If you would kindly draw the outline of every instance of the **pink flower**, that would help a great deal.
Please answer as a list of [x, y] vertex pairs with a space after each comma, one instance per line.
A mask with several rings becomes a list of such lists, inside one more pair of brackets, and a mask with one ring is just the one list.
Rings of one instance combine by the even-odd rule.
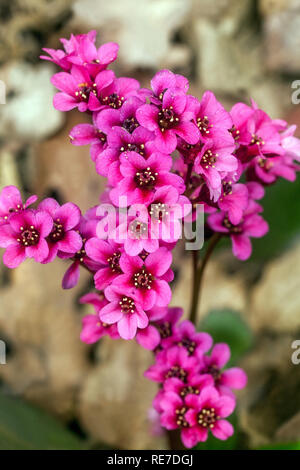
[[163, 94], [162, 103], [160, 107], [150, 104], [145, 104], [138, 109], [136, 114], [138, 122], [144, 127], [155, 133], [155, 143], [158, 150], [168, 154], [174, 151], [177, 145], [177, 135], [190, 144], [194, 144], [198, 142], [200, 135], [199, 131], [196, 125], [191, 122], [192, 116], [192, 112], [190, 109], [190, 101], [184, 93], [180, 92], [174, 92], [169, 89]]
[[285, 151], [285, 155], [299, 162], [300, 160], [300, 140], [294, 136], [294, 134], [296, 130], [296, 126], [294, 125], [289, 127], [281, 134], [281, 144], [283, 148]]
[[149, 141], [152, 141], [153, 134], [144, 128], [140, 127], [136, 128], [131, 134], [121, 127], [116, 127], [113, 132], [108, 135], [108, 147], [96, 157], [96, 172], [103, 176], [108, 176], [110, 184], [114, 186], [119, 182], [121, 176], [119, 168], [120, 164], [119, 160], [121, 155], [127, 155], [131, 152], [135, 152], [145, 157], [149, 156], [151, 145]]
[[49, 54], [49, 56], [40, 56], [41, 59], [52, 61], [66, 71], [70, 70], [72, 64], [75, 64], [83, 66], [87, 69], [89, 73], [95, 76], [101, 71], [105, 69], [110, 63], [116, 60], [119, 47], [117, 43], [106, 43], [102, 45], [97, 49], [95, 45], [96, 31], [94, 30], [87, 34], [77, 35], [75, 36], [72, 34], [69, 40], [65, 39], [60, 39], [64, 47], [64, 50], [59, 49], [57, 50], [44, 48], [43, 50]]
[[176, 346], [185, 348], [189, 356], [198, 355], [196, 354], [207, 352], [212, 346], [213, 341], [211, 336], [207, 333], [203, 332], [197, 332], [194, 324], [187, 320], [185, 320], [175, 327], [174, 335], [170, 339], [169, 344], [178, 345]]
[[155, 193], [151, 205], [148, 206], [149, 215], [151, 216], [151, 231], [157, 239], [170, 243], [177, 241], [182, 235], [182, 219], [183, 219], [190, 214], [192, 207], [190, 201], [186, 196], [180, 195], [175, 187], [169, 185], [159, 188]]
[[173, 336], [175, 333], [176, 326], [179, 320], [183, 314], [183, 309], [176, 307], [169, 307], [165, 316], [161, 318], [157, 319], [152, 319], [154, 325], [158, 331], [160, 335], [160, 348], [169, 348], [173, 343]]
[[155, 307], [147, 311], [147, 315], [149, 320], [149, 323], [147, 327], [141, 330], [139, 330], [136, 336], [136, 339], [139, 344], [146, 349], [153, 350], [158, 347], [161, 340], [160, 334], [154, 323], [155, 322], [160, 320], [166, 317], [168, 313], [168, 307]]
[[99, 314], [100, 320], [107, 324], [117, 324], [118, 333], [122, 338], [127, 340], [132, 339], [136, 336], [137, 328], [142, 329], [147, 327], [149, 321], [146, 313], [136, 298], [133, 294], [128, 294], [123, 289], [116, 285], [112, 285], [105, 289], [105, 296], [109, 303], [100, 310]]
[[59, 204], [54, 198], [47, 198], [40, 203], [38, 209], [46, 212], [53, 218], [53, 227], [47, 238], [47, 241], [49, 249], [49, 255], [42, 263], [48, 263], [54, 260], [58, 252], [70, 253], [75, 254], [82, 246], [82, 239], [79, 233], [74, 229], [78, 226], [80, 219], [80, 210], [74, 203], [67, 203], [61, 206]]
[[189, 425], [189, 431], [184, 435], [182, 435], [184, 445], [189, 448], [194, 447], [197, 443], [206, 441], [209, 430], [217, 438], [221, 440], [227, 440], [234, 432], [232, 425], [227, 420], [223, 419], [229, 416], [234, 411], [235, 405], [235, 400], [228, 396], [221, 396], [214, 387], [207, 387], [200, 392], [199, 396], [193, 395], [188, 395], [186, 398], [186, 404], [189, 409], [185, 414], [185, 419]]
[[8, 224], [0, 226], [0, 246], [6, 249], [3, 256], [3, 261], [6, 266], [10, 268], [15, 268], [27, 258], [33, 258], [37, 262], [42, 262], [47, 258], [49, 251], [48, 245], [45, 239], [51, 232], [53, 225], [53, 221], [49, 214], [43, 211], [34, 211], [27, 209], [11, 216]]
[[24, 210], [31, 205], [36, 202], [37, 196], [33, 195], [27, 199], [25, 203], [22, 202], [21, 194], [17, 187], [10, 185], [12, 186], [7, 186], [3, 188], [0, 194], [0, 226], [9, 222], [9, 220], [12, 214], [18, 213]]
[[118, 109], [105, 109], [97, 115], [96, 122], [98, 128], [102, 130], [107, 134], [114, 131], [114, 127], [118, 126], [123, 128], [131, 134], [139, 125], [139, 124], [136, 118], [136, 112], [139, 107], [144, 103], [140, 98], [133, 96], [127, 99], [124, 103], [122, 107]]
[[189, 82], [184, 76], [172, 73], [170, 70], [164, 69], [157, 72], [154, 76], [151, 81], [151, 87], [154, 93], [149, 92], [149, 98], [153, 104], [160, 105], [163, 99], [165, 92], [169, 89], [173, 91], [178, 92], [187, 93], [189, 86]]
[[214, 386], [218, 389], [220, 393], [231, 394], [230, 389], [241, 389], [245, 387], [247, 382], [247, 377], [245, 373], [242, 369], [235, 367], [224, 370], [223, 369], [230, 358], [230, 349], [228, 345], [224, 343], [218, 343], [213, 348], [210, 356], [203, 355], [199, 355], [199, 370], [201, 374], [209, 374], [214, 380]]
[[109, 238], [115, 241], [115, 242], [124, 246], [124, 251], [130, 256], [140, 255], [143, 251], [148, 253], [152, 253], [158, 250], [159, 246], [159, 242], [155, 234], [151, 232], [151, 222], [148, 214], [146, 211], [142, 211], [137, 217], [129, 215], [125, 221], [121, 220], [114, 231], [113, 229], [109, 234]]
[[[100, 85], [97, 94], [91, 94], [90, 107], [89, 109], [93, 111], [98, 111], [109, 108], [118, 109], [122, 107], [124, 102], [131, 96], [137, 96], [140, 85], [138, 81], [132, 78], [123, 77], [119, 78], [116, 78], [105, 86]], [[95, 82], [97, 83], [97, 75]]]
[[229, 172], [237, 171], [238, 165], [237, 159], [232, 154], [235, 148], [234, 140], [232, 138], [229, 133], [225, 134], [219, 134], [213, 139], [207, 140], [202, 149], [195, 159], [194, 166], [194, 171], [203, 177], [211, 193], [212, 193], [218, 190], [220, 196], [222, 178]]
[[86, 254], [93, 260], [97, 262], [100, 266], [94, 277], [95, 285], [96, 289], [103, 290], [115, 280], [123, 272], [119, 263], [123, 249], [112, 240], [105, 241], [94, 237], [86, 241], [85, 248]]
[[112, 71], [106, 70], [99, 72], [95, 79], [91, 77], [86, 69], [77, 65], [73, 65], [70, 72], [60, 72], [54, 75], [51, 79], [53, 85], [61, 91], [54, 96], [53, 104], [56, 109], [62, 111], [68, 111], [77, 107], [80, 112], [85, 112], [88, 110], [93, 110], [96, 102], [99, 107], [100, 105], [99, 101], [103, 89], [107, 89], [110, 84], [115, 80], [115, 76]]
[[96, 207], [88, 210], [84, 216], [81, 216], [77, 229], [82, 239], [82, 247], [74, 254], [70, 254], [59, 252], [58, 256], [63, 259], [72, 258], [72, 263], [66, 271], [62, 281], [62, 285], [63, 289], [69, 289], [75, 287], [79, 281], [80, 273], [80, 265], [84, 266], [94, 274], [100, 268], [99, 264], [87, 256], [85, 249], [85, 243], [91, 238], [96, 236], [96, 229], [99, 219], [96, 215]]
[[120, 168], [121, 178], [117, 186], [111, 190], [110, 195], [113, 204], [119, 207], [120, 197], [127, 196], [127, 204], [129, 205], [133, 203], [150, 205], [154, 197], [155, 191], [160, 187], [168, 185], [173, 186], [177, 190], [179, 194], [183, 193], [185, 188], [184, 182], [181, 177], [170, 172], [172, 165], [172, 161], [171, 157], [163, 155], [157, 152], [151, 155], [147, 160], [135, 152], [131, 152], [126, 156], [122, 156], [120, 160], [121, 162]]
[[133, 294], [137, 299], [143, 308], [147, 310], [151, 309], [154, 305], [158, 307], [165, 307], [171, 301], [171, 291], [167, 281], [164, 280], [164, 276], [168, 271], [172, 262], [172, 254], [165, 248], [159, 248], [156, 252], [149, 254], [144, 262], [139, 256], [132, 257], [122, 253], [120, 260], [120, 267], [125, 274], [119, 276], [113, 283], [120, 287], [129, 295]]
[[150, 366], [144, 374], [147, 378], [153, 381], [163, 383], [167, 379], [175, 377], [185, 383], [189, 383], [189, 377], [196, 371], [198, 360], [194, 357], [189, 356], [186, 350], [175, 345], [174, 347], [159, 352], [156, 357], [156, 361], [154, 365]]
[[232, 109], [230, 114], [233, 120], [234, 125], [231, 131], [234, 138], [235, 138], [239, 145], [237, 152], [237, 157], [244, 163], [249, 162], [254, 156], [283, 155], [284, 151], [281, 145], [281, 138], [278, 129], [278, 123], [274, 121], [263, 111], [257, 108], [257, 106], [252, 100], [252, 108], [242, 103], [237, 103]]
[[187, 395], [192, 394], [198, 395], [205, 387], [210, 386], [214, 386], [214, 380], [212, 376], [208, 374], [202, 375], [196, 372], [189, 376], [188, 383], [184, 383], [179, 379], [175, 377], [166, 379], [163, 384], [163, 390], [167, 393], [171, 392], [175, 393], [181, 397], [183, 400]]
[[258, 181], [264, 184], [271, 184], [277, 181], [278, 178], [281, 177], [289, 181], [294, 182], [296, 179], [296, 172], [299, 171], [299, 167], [294, 163], [292, 158], [286, 155], [267, 158], [265, 157], [258, 156], [252, 159], [247, 168], [246, 173], [247, 179], [251, 181], [251, 180]]
[[247, 207], [248, 203], [248, 190], [246, 185], [237, 183], [232, 185], [232, 181], [226, 179], [222, 181], [222, 190], [220, 198], [218, 200], [218, 205], [221, 210], [227, 212], [229, 221], [233, 224], [238, 224], [241, 220], [244, 212]]
[[96, 314], [92, 314], [84, 316], [82, 320], [82, 330], [80, 336], [81, 341], [90, 344], [97, 342], [100, 338], [108, 334], [112, 339], [116, 339], [120, 338], [115, 324], [111, 325], [106, 324], [102, 322], [99, 317], [99, 313], [100, 309], [109, 303], [103, 297], [97, 294], [92, 294], [87, 294], [80, 298], [79, 302], [83, 304], [90, 304], [94, 306]]
[[217, 137], [220, 132], [224, 134], [228, 132], [228, 131], [233, 125], [231, 116], [219, 102], [211, 91], [206, 91], [203, 95], [201, 101], [195, 98], [193, 101], [194, 109], [194, 118], [201, 135], [201, 139], [204, 141], [208, 138], [212, 138]]
[[232, 224], [229, 220], [228, 216], [226, 212], [220, 212], [209, 216], [207, 220], [209, 227], [216, 232], [228, 234], [231, 237], [233, 253], [239, 260], [246, 260], [251, 256], [252, 248], [250, 237], [260, 238], [268, 232], [269, 228], [267, 223], [258, 213], [257, 207], [252, 205], [250, 200], [248, 207], [244, 212], [241, 221], [237, 224]]

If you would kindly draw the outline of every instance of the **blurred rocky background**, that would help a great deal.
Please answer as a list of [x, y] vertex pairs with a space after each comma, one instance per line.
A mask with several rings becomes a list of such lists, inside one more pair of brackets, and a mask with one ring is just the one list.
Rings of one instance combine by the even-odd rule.
[[[42, 47], [59, 47], [59, 38], [97, 28], [101, 42], [118, 41], [120, 50], [116, 73], [138, 77], [145, 85], [158, 69], [167, 67], [190, 78], [192, 93], [200, 96], [204, 89], [212, 89], [228, 108], [237, 100], [249, 101], [250, 96], [273, 117], [284, 118], [291, 122], [300, 122], [300, 107], [291, 104], [292, 82], [300, 77], [300, 0], [95, 0], [0, 0], [0, 78], [6, 85], [6, 104], [0, 104], [0, 188], [9, 184], [17, 184], [26, 193], [35, 193], [42, 197], [55, 195], [61, 202], [71, 200], [85, 210], [96, 203], [104, 183], [95, 173], [86, 147], [74, 147], [69, 144], [68, 131], [84, 117], [75, 111], [64, 115], [52, 107], [53, 88], [49, 80], [56, 66], [38, 60]], [[111, 448], [145, 449], [167, 448], [166, 436], [153, 435], [148, 415], [155, 386], [143, 378], [143, 372], [152, 359], [151, 354], [131, 342], [103, 340], [92, 348], [79, 341], [81, 316], [89, 310], [78, 306], [77, 299], [90, 288], [88, 279], [83, 272], [80, 283], [73, 291], [62, 292], [59, 284], [66, 266], [57, 261], [46, 267], [28, 262], [15, 271], [9, 271], [0, 264], [0, 338], [7, 343], [7, 364], [0, 367], [3, 396], [0, 400], [0, 427], [8, 419], [3, 410], [10, 408], [9, 396], [14, 395], [54, 416], [77, 438], [85, 438], [95, 447], [105, 444]], [[199, 321], [209, 321], [208, 312], [237, 312], [224, 324], [230, 339], [234, 331], [243, 353], [239, 360], [249, 375], [249, 385], [240, 395], [238, 415], [241, 447], [255, 447], [277, 443], [300, 441], [300, 367], [291, 363], [291, 343], [300, 337], [300, 252], [299, 185], [282, 182], [269, 189], [265, 202], [266, 217], [271, 226], [271, 234], [256, 243], [253, 258], [244, 264], [233, 259], [227, 244], [218, 251], [206, 273]], [[188, 308], [187, 288], [190, 284], [191, 268], [187, 253], [179, 247], [175, 255], [175, 278], [173, 304]], [[28, 418], [22, 438], [31, 434]], [[243, 326], [237, 326], [232, 318], [236, 315]]]

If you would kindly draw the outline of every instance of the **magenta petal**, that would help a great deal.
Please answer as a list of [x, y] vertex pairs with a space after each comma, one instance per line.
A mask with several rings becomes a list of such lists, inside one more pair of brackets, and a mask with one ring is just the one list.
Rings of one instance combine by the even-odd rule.
[[108, 268], [103, 268], [98, 270], [94, 277], [94, 280], [96, 289], [100, 290], [104, 290], [105, 288], [111, 284], [111, 282], [119, 275], [113, 273], [110, 267], [106, 267]]
[[69, 289], [74, 287], [78, 282], [80, 276], [80, 272], [79, 263], [77, 262], [73, 262], [69, 268], [67, 270], [64, 276], [62, 281], [62, 285], [63, 289]]
[[222, 384], [231, 388], [237, 389], [241, 389], [245, 387], [247, 383], [247, 376], [245, 372], [241, 369], [236, 367], [232, 368], [230, 368], [224, 371], [222, 374], [221, 380]]
[[25, 250], [22, 246], [18, 245], [12, 245], [8, 247], [4, 253], [3, 258], [3, 263], [9, 268], [15, 268], [19, 266], [25, 259]]
[[16, 245], [18, 244], [17, 240], [17, 236], [16, 234], [10, 225], [2, 225], [4, 226], [0, 226], [0, 247], [5, 248], [6, 248], [11, 245]]
[[146, 349], [150, 350], [154, 350], [158, 345], [160, 342], [160, 335], [158, 331], [154, 326], [150, 325], [148, 327], [144, 329], [139, 331], [136, 336], [136, 339], [139, 344]]
[[146, 259], [145, 264], [146, 266], [154, 275], [159, 277], [165, 274], [170, 267], [172, 262], [172, 255], [170, 251], [165, 248], [161, 248], [156, 251], [156, 252], [149, 254], [149, 255]]
[[197, 126], [191, 122], [182, 122], [176, 129], [176, 133], [183, 139], [190, 144], [195, 144], [199, 141], [200, 135], [200, 134], [199, 130]]
[[229, 346], [225, 343], [217, 343], [213, 348], [211, 355], [211, 362], [219, 368], [223, 368], [229, 360], [230, 358], [230, 350]]
[[159, 112], [158, 108], [152, 105], [146, 104], [137, 109], [136, 116], [138, 121], [140, 125], [151, 131], [155, 131], [158, 127], [157, 121], [158, 117], [158, 112]]
[[250, 238], [245, 235], [240, 234], [242, 235], [231, 235], [232, 245], [233, 254], [239, 259], [243, 261], [248, 259], [251, 255], [252, 251], [252, 247], [251, 243]]
[[55, 95], [53, 99], [53, 104], [54, 108], [60, 111], [68, 111], [77, 107], [77, 101], [72, 97], [64, 93], [60, 92]]
[[64, 226], [64, 230], [70, 230], [77, 226], [79, 224], [80, 220], [81, 214], [80, 210], [78, 206], [72, 203], [67, 203], [63, 205], [62, 205], [58, 211], [57, 210], [56, 218], [58, 218], [63, 222]]
[[101, 320], [105, 323], [112, 324], [118, 322], [123, 316], [122, 312], [121, 311], [117, 302], [112, 302], [102, 308], [99, 312], [99, 316]]
[[185, 429], [182, 429], [181, 432], [181, 438], [183, 443], [185, 447], [190, 448], [195, 447], [198, 442], [198, 433], [196, 429], [197, 428], [189, 428]]
[[156, 294], [156, 305], [159, 307], [163, 307], [169, 304], [171, 300], [172, 294], [169, 284], [166, 281], [162, 280], [155, 280], [152, 285], [153, 290], [155, 290]]
[[118, 326], [117, 324], [119, 335], [120, 333], [121, 338], [128, 340], [132, 339], [135, 337], [137, 329], [137, 316], [134, 314], [127, 314], [122, 317], [120, 321], [118, 321]]
[[58, 249], [64, 252], [69, 253], [75, 253], [81, 249], [82, 245], [82, 239], [79, 233], [78, 233], [74, 231], [68, 231], [70, 232], [66, 232], [63, 239], [57, 243], [57, 245]]
[[113, 254], [113, 250], [112, 247], [107, 241], [101, 240], [95, 237], [93, 237], [86, 242], [85, 247], [86, 252], [89, 257], [100, 264], [107, 265], [108, 261], [106, 260]]
[[217, 439], [224, 440], [228, 439], [229, 437], [233, 435], [234, 431], [233, 426], [226, 420], [219, 420], [212, 429], [212, 433]]

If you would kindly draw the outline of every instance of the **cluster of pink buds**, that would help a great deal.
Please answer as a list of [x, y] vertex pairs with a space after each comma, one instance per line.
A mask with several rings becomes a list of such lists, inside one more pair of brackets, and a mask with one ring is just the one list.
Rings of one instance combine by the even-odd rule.
[[[250, 237], [261, 237], [267, 233], [268, 225], [261, 215], [263, 208], [257, 201], [264, 197], [265, 188], [281, 177], [293, 181], [300, 161], [300, 141], [294, 136], [295, 126], [290, 127], [283, 121], [273, 120], [252, 101], [251, 107], [239, 102], [228, 113], [209, 90], [200, 99], [187, 94], [189, 86], [187, 78], [162, 69], [151, 79], [151, 89], [142, 88], [134, 78], [118, 77], [107, 67], [117, 58], [118, 46], [114, 42], [95, 47], [96, 31], [62, 40], [63, 50], [44, 49], [50, 56], [40, 56], [58, 65], [63, 70], [52, 77], [52, 83], [59, 91], [54, 98], [54, 107], [62, 112], [77, 108], [91, 117], [91, 122], [75, 126], [69, 133], [72, 145], [90, 145], [90, 155], [98, 174], [107, 177], [108, 185], [100, 199], [102, 205], [93, 207], [84, 214], [71, 201], [61, 205], [54, 199], [46, 198], [34, 210], [35, 195], [23, 203], [18, 189], [12, 186], [5, 187], [0, 194], [0, 247], [5, 248], [3, 262], [10, 268], [15, 268], [28, 257], [46, 265], [57, 257], [68, 261], [69, 265], [62, 282], [64, 289], [72, 288], [77, 284], [82, 266], [93, 275], [96, 292], [87, 294], [80, 299], [82, 303], [92, 304], [96, 313], [84, 317], [81, 338], [85, 343], [94, 343], [106, 334], [112, 338], [135, 339], [141, 346], [155, 352], [155, 363], [145, 374], [162, 385], [153, 405], [161, 416], [161, 425], [169, 429], [180, 429], [184, 444], [188, 447], [206, 439], [209, 429], [218, 439], [225, 439], [233, 433], [232, 426], [224, 418], [233, 412], [235, 401], [231, 388], [242, 388], [246, 382], [245, 374], [238, 368], [221, 371], [229, 358], [229, 347], [223, 344], [212, 346], [212, 339], [208, 334], [196, 332], [193, 323], [187, 321], [177, 324], [182, 310], [168, 307], [172, 296], [170, 285], [174, 277], [172, 269], [172, 251], [182, 234], [182, 222], [197, 220], [197, 205], [201, 204], [208, 215], [206, 222], [212, 232], [232, 240], [233, 254], [242, 261], [250, 257], [252, 249]], [[108, 206], [116, 210], [108, 212]]]

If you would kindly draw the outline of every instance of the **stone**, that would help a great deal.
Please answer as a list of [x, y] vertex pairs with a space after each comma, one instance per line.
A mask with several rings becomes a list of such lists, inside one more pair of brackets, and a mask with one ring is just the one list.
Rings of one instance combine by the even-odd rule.
[[3, 78], [6, 85], [6, 104], [0, 105], [0, 113], [1, 123], [0, 136], [2, 139], [15, 141], [17, 139], [24, 141], [40, 140], [45, 138], [58, 131], [63, 124], [64, 120], [64, 115], [53, 107], [52, 100], [54, 93], [54, 88], [50, 82], [51, 77], [55, 71], [55, 67], [49, 64], [41, 64], [37, 66], [19, 62], [15, 62], [6, 66], [3, 70]]
[[59, 260], [47, 265], [37, 264], [32, 261], [25, 262], [16, 270], [12, 270], [7, 273], [8, 279], [6, 285], [0, 288], [1, 301], [0, 318], [0, 336], [9, 346], [10, 353], [5, 366], [0, 368], [0, 375], [13, 394], [20, 395], [32, 402], [54, 413], [66, 418], [74, 415], [74, 406], [77, 392], [89, 367], [87, 357], [88, 347], [80, 342], [79, 336], [80, 330], [80, 316], [76, 314], [76, 299], [88, 279], [83, 271], [78, 287], [70, 291], [61, 292], [61, 280], [68, 263]]
[[299, 431], [294, 427], [298, 420], [300, 401], [299, 397], [300, 377], [297, 369], [300, 365], [294, 365], [291, 360], [292, 350], [291, 345], [295, 338], [295, 334], [268, 335], [265, 333], [257, 336], [255, 346], [239, 364], [247, 373], [248, 381], [247, 387], [236, 394], [239, 406], [239, 423], [247, 444], [251, 448], [256, 448], [276, 442], [287, 442], [290, 436], [294, 436], [293, 440], [298, 441]]
[[89, 372], [84, 381], [79, 398], [79, 415], [82, 426], [89, 431], [94, 438], [111, 446], [122, 449], [166, 449], [166, 438], [162, 436], [154, 436], [151, 432], [151, 424], [148, 419], [148, 414], [153, 399], [157, 391], [157, 385], [143, 377], [143, 372], [154, 362], [152, 353], [143, 349], [134, 341], [111, 340], [105, 337], [99, 347], [99, 363]]
[[[173, 34], [182, 27], [190, 10], [191, 4], [190, 0], [148, 0], [115, 0], [111, 3], [104, 0], [76, 0], [73, 6], [74, 17], [72, 21], [76, 26], [80, 25], [86, 29], [101, 28], [101, 41], [108, 40], [114, 40], [120, 44], [119, 58], [121, 63], [126, 67], [132, 68], [149, 67], [158, 68], [167, 61], [169, 66], [172, 67], [170, 60], [174, 54], [172, 50], [174, 46], [171, 42]], [[183, 56], [188, 59], [188, 54]]]
[[66, 119], [67, 119], [66, 125], [60, 133], [36, 145], [34, 149], [33, 165], [36, 177], [33, 186], [38, 195], [42, 196], [56, 194], [62, 202], [71, 201], [79, 206], [83, 212], [98, 203], [100, 194], [102, 193], [106, 180], [97, 174], [89, 155], [89, 146], [75, 146], [70, 143], [69, 133], [74, 125], [85, 122], [90, 122], [88, 117], [76, 111], [67, 113]]
[[300, 45], [300, 0], [277, 1], [272, 2], [270, 1], [261, 1], [261, 10], [265, 17], [263, 23], [265, 50], [264, 56], [266, 61], [266, 65], [269, 70], [277, 72], [294, 73], [299, 72], [300, 68], [300, 60], [298, 52]]
[[300, 305], [299, 293], [300, 285], [300, 245], [299, 243], [279, 258], [272, 261], [265, 267], [261, 280], [253, 289], [250, 299], [247, 317], [252, 328], [257, 331], [265, 329], [269, 331], [280, 333], [300, 330], [300, 315], [299, 317]]
[[[246, 308], [246, 297], [244, 285], [244, 279], [238, 273], [233, 275], [228, 275], [224, 270], [223, 258], [219, 256], [213, 256], [207, 266], [204, 274], [198, 311], [198, 321], [208, 314], [210, 311], [218, 309], [227, 309], [237, 311], [243, 313]], [[183, 308], [186, 317], [189, 311], [191, 299], [192, 273], [192, 253], [187, 251], [183, 254], [179, 254], [175, 255], [174, 263], [173, 263], [177, 276], [172, 287], [173, 294], [171, 304]]]

